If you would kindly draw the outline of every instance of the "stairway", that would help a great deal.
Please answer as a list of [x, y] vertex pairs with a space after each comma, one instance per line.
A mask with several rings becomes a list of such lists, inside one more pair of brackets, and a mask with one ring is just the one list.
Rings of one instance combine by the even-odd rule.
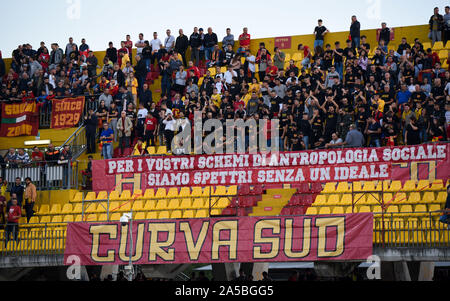
[[258, 216], [278, 216], [286, 205], [288, 204], [292, 197], [297, 191], [296, 189], [272, 189], [265, 192], [267, 193], [262, 196], [262, 201], [258, 202], [257, 206], [253, 208], [253, 213], [248, 215], [253, 217]]

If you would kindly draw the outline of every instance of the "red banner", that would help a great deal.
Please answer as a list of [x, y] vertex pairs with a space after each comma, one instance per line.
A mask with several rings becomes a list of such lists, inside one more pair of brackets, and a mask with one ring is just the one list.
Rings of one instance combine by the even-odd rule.
[[[366, 260], [373, 253], [373, 214], [353, 214], [352, 215], [271, 217], [257, 218], [250, 217], [232, 218], [180, 220], [134, 221], [132, 227], [132, 262], [139, 265], [162, 264], [226, 263], [239, 262], [277, 262]], [[130, 241], [128, 225], [117, 223], [95, 224], [73, 223], [68, 225], [65, 255], [65, 263], [69, 256], [78, 256], [82, 266], [103, 265], [124, 265], [129, 263], [130, 253]]]
[[133, 185], [130, 190], [139, 189], [143, 191], [149, 188], [187, 186], [239, 185], [246, 184], [252, 185], [261, 184], [296, 184], [304, 182], [312, 183], [384, 180], [389, 179], [403, 180], [412, 179], [418, 176], [422, 179], [435, 178], [447, 179], [450, 166], [448, 161], [449, 149], [447, 144], [432, 144], [428, 145], [384, 148], [368, 148], [258, 154], [213, 155], [157, 157], [146, 157], [93, 161], [93, 185], [94, 191], [113, 191], [118, 184]]
[[37, 136], [39, 128], [39, 109], [35, 101], [25, 101], [21, 103], [7, 104], [4, 102], [2, 102], [2, 117], [0, 133], [1, 138], [2, 137], [35, 136]]
[[277, 47], [281, 49], [291, 49], [292, 37], [276, 37], [274, 41], [274, 47]]
[[63, 129], [68, 128], [77, 127], [80, 121], [84, 108], [85, 101], [85, 97], [79, 97], [75, 98], [54, 99], [52, 107], [52, 116], [51, 129]]

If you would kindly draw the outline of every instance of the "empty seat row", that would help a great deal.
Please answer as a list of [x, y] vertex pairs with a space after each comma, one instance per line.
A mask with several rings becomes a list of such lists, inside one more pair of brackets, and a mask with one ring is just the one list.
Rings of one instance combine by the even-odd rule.
[[[232, 186], [228, 187], [224, 186], [219, 186], [215, 187], [208, 187], [204, 188], [200, 187], [192, 187], [192, 191], [190, 187], [182, 187], [181, 189], [175, 188], [171, 188], [168, 190], [161, 188], [156, 190], [152, 189], [147, 189], [144, 194], [141, 190], [135, 190], [133, 194], [130, 190], [125, 190], [121, 193], [114, 191], [108, 194], [106, 191], [102, 191], [97, 194], [94, 192], [88, 192], [84, 198], [85, 201], [106, 200], [108, 199], [114, 201], [126, 201], [134, 199], [151, 199], [174, 198], [202, 197], [219, 196], [233, 196], [237, 195], [237, 186]], [[82, 202], [83, 200], [83, 193], [79, 191], [71, 202]]]
[[[307, 209], [306, 215], [320, 215], [341, 214], [364, 213], [372, 213], [379, 214], [384, 213], [382, 208], [379, 204], [374, 206], [350, 206], [320, 207], [311, 207]], [[439, 205], [417, 205], [413, 207], [412, 205], [404, 205], [400, 206], [394, 205], [390, 205], [384, 211], [387, 214], [393, 214], [401, 216], [431, 216], [429, 215], [436, 216], [441, 215], [441, 211], [443, 210], [443, 206]]]
[[406, 181], [403, 186], [401, 181], [396, 181], [384, 180], [386, 181], [364, 182], [354, 182], [353, 184], [345, 182], [336, 183], [332, 182], [326, 183], [326, 184], [322, 193], [327, 194], [361, 192], [409, 192], [432, 191], [436, 192], [441, 191], [445, 191], [444, 180], [436, 180], [431, 182], [427, 180], [414, 181], [412, 180]]

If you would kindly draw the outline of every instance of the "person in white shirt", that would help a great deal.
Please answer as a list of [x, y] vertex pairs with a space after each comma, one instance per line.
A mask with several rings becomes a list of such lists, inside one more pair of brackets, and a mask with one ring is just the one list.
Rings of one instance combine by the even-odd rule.
[[332, 135], [332, 139], [329, 143], [324, 146], [327, 148], [331, 148], [338, 147], [343, 145], [343, 140], [336, 134], [338, 133], [333, 133]]
[[166, 33], [167, 33], [167, 36], [165, 40], [164, 46], [168, 53], [174, 49], [175, 44], [175, 40], [174, 36], [171, 35], [171, 30], [168, 29]]
[[144, 42], [145, 42], [143, 33], [140, 33], [139, 35], [139, 39], [136, 43], [135, 46], [137, 49], [137, 54], [141, 54], [143, 50], [143, 49], [145, 46]]
[[246, 56], [246, 60], [248, 63], [248, 67], [253, 76], [256, 71], [256, 58], [248, 49], [246, 52], [247, 58]]
[[236, 71], [233, 70], [231, 66], [229, 66], [228, 68], [228, 72], [227, 70], [224, 75], [224, 79], [226, 84], [231, 85], [233, 77], [237, 77], [237, 75]]
[[158, 36], [157, 32], [154, 32], [153, 35], [154, 39], [150, 41], [150, 45], [152, 48], [152, 54], [151, 63], [153, 66], [155, 59], [156, 59], [158, 63], [160, 59], [160, 55], [159, 52], [162, 46], [163, 46], [161, 41], [158, 37]]
[[142, 103], [140, 105], [139, 103], [139, 108], [137, 116], [137, 126], [136, 128], [138, 133], [138, 137], [142, 138], [144, 137], [143, 133], [144, 133], [145, 120], [146, 120], [148, 114], [148, 110], [146, 109]]
[[172, 114], [169, 114], [165, 113], [167, 114], [165, 120], [164, 118], [163, 123], [165, 126], [164, 135], [166, 139], [166, 144], [168, 154], [169, 153], [171, 153], [172, 147], [172, 141], [174, 137], [176, 122], [174, 119]]

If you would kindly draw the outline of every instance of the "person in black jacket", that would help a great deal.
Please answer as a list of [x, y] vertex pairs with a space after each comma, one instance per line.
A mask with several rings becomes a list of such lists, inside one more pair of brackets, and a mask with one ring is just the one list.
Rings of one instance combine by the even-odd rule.
[[114, 71], [113, 78], [117, 83], [119, 87], [124, 86], [125, 86], [125, 76], [118, 63], [115, 63], [114, 66]]
[[147, 68], [146, 64], [142, 58], [142, 55], [137, 55], [136, 58], [136, 66], [134, 67], [135, 73], [138, 83], [138, 92], [139, 98], [142, 93], [143, 91], [143, 86], [145, 82], [147, 75]]
[[187, 67], [186, 54], [187, 49], [189, 45], [189, 41], [187, 37], [188, 36], [185, 36], [182, 29], [180, 29], [179, 32], [179, 37], [177, 37], [175, 46], [175, 50], [182, 56], [184, 66]]
[[93, 108], [89, 109], [88, 114], [84, 119], [85, 119], [86, 132], [87, 148], [87, 154], [92, 154], [96, 152], [96, 135], [98, 124], [98, 120], [96, 114], [95, 115]]
[[147, 70], [148, 71], [152, 70], [150, 68], [152, 56], [152, 48], [150, 45], [148, 40], [147, 40], [145, 41], [144, 42], [144, 47], [141, 54], [146, 66]]
[[208, 28], [208, 33], [204, 35], [204, 40], [205, 54], [206, 60], [211, 60], [211, 56], [214, 49], [214, 46], [218, 44], [218, 40], [217, 35], [213, 32], [211, 27]]
[[430, 32], [429, 36], [433, 43], [433, 46], [436, 41], [442, 41], [442, 31], [444, 27], [444, 21], [443, 16], [439, 14], [439, 9], [440, 8], [436, 7], [434, 9], [434, 13], [430, 18], [429, 22]]
[[390, 42], [391, 36], [390, 28], [388, 28], [386, 23], [384, 22], [383, 21], [382, 26], [380, 33], [378, 42], [380, 43], [381, 40], [384, 40], [386, 46], [388, 46], [389, 42]]
[[195, 66], [199, 67], [200, 55], [200, 48], [202, 45], [199, 32], [197, 27], [195, 27], [193, 32], [190, 37], [189, 41], [189, 45], [191, 52], [191, 61], [195, 62]]
[[109, 42], [109, 47], [106, 51], [106, 55], [112, 63], [116, 63], [118, 58], [117, 57], [117, 50], [114, 46], [113, 48], [113, 42]]
[[141, 95], [140, 96], [140, 103], [142, 103], [147, 110], [150, 110], [150, 107], [153, 101], [152, 96], [152, 92], [149, 88], [148, 84], [144, 82], [143, 87], [143, 91]]
[[352, 23], [350, 29], [350, 34], [353, 48], [358, 49], [360, 46], [360, 22], [358, 21], [356, 16], [352, 16]]

